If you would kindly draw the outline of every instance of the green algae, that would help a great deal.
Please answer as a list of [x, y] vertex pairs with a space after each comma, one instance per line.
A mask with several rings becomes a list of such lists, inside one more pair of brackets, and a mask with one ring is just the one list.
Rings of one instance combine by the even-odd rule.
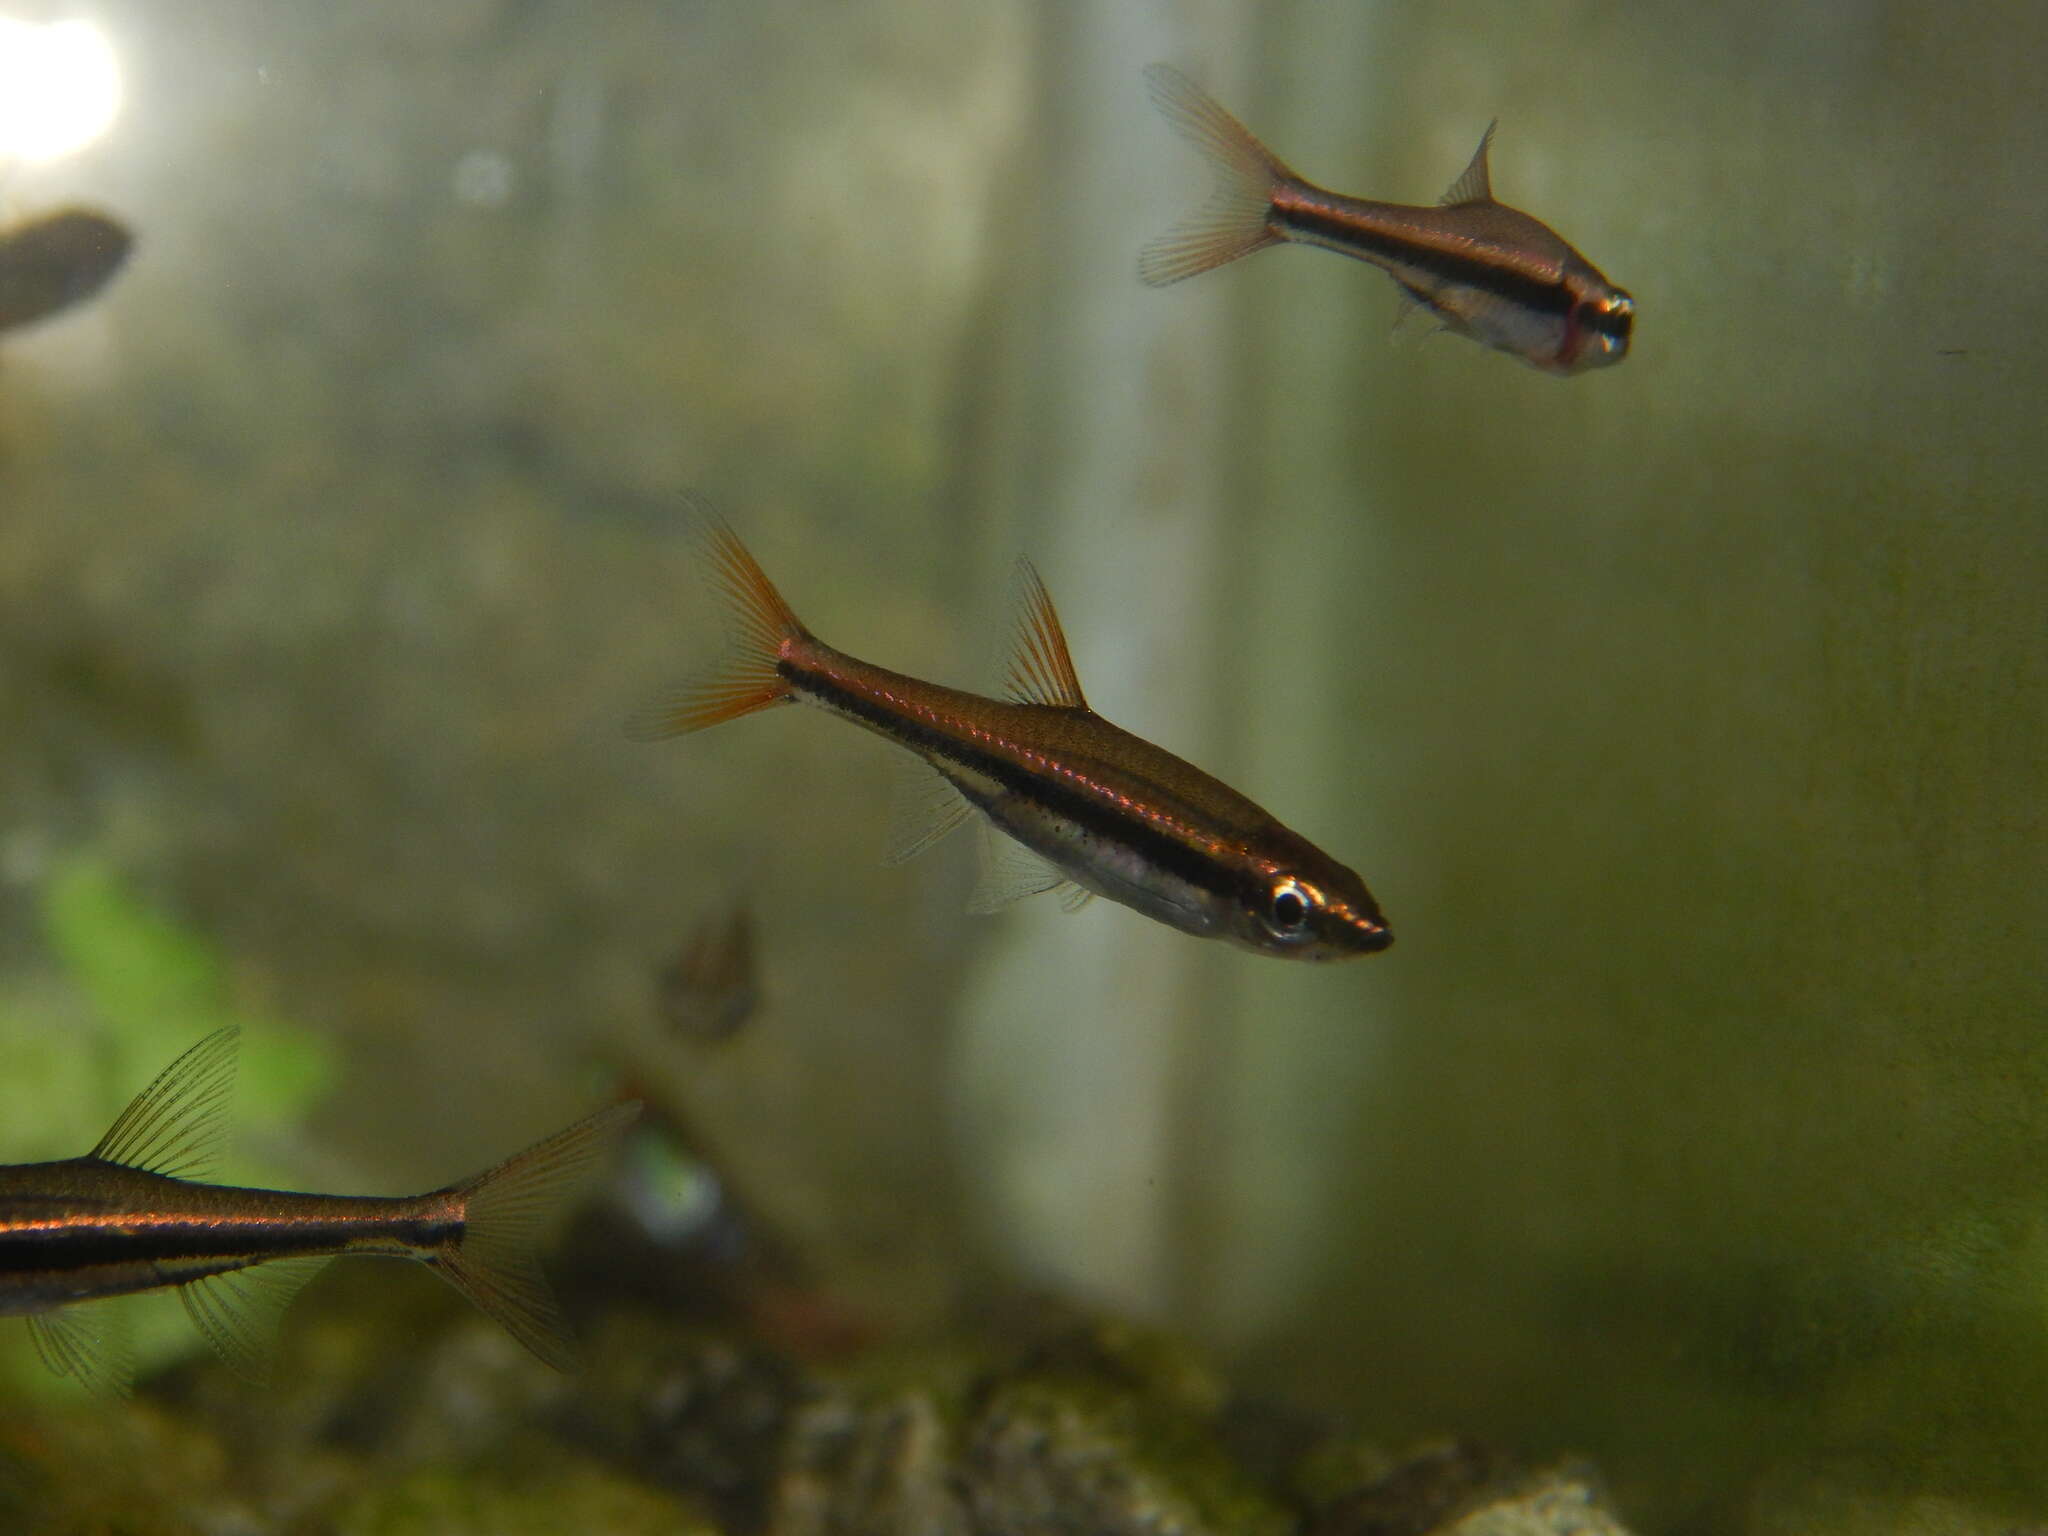
[[467, 1468], [429, 1467], [415, 1471], [384, 1487], [370, 1489], [335, 1513], [331, 1529], [339, 1536], [554, 1536], [560, 1532], [602, 1533], [606, 1536], [719, 1536], [718, 1528], [671, 1496], [625, 1478], [585, 1459], [546, 1449], [517, 1459], [495, 1459]]
[[978, 1419], [966, 1454], [977, 1475], [976, 1513], [995, 1531], [1062, 1530], [1162, 1532], [1185, 1536], [1283, 1536], [1294, 1529], [1293, 1517], [1261, 1490], [1223, 1450], [1209, 1426], [1145, 1395], [1066, 1372], [1013, 1383], [998, 1390]]
[[[43, 934], [66, 979], [90, 1007], [96, 1035], [107, 1044], [99, 1063], [107, 1082], [98, 1104], [85, 1110], [88, 1125], [106, 1120], [186, 1046], [221, 1027], [238, 1026], [246, 1034], [237, 1070], [237, 1126], [258, 1131], [295, 1124], [326, 1090], [334, 1075], [332, 1054], [321, 1038], [305, 1028], [250, 1011], [235, 999], [224, 954], [208, 936], [169, 917], [145, 901], [111, 864], [87, 854], [60, 862], [44, 883], [40, 904]], [[50, 1108], [75, 1128], [81, 1111], [58, 1103]]]

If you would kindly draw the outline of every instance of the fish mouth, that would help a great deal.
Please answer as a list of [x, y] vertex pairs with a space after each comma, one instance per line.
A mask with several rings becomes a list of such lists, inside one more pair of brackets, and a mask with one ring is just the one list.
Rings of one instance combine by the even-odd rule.
[[1382, 919], [1365, 917], [1349, 912], [1343, 914], [1343, 925], [1338, 934], [1338, 944], [1330, 958], [1341, 958], [1353, 955], [1378, 953], [1388, 948], [1394, 942], [1391, 930]]
[[1391, 930], [1383, 924], [1356, 922], [1350, 939], [1354, 951], [1361, 953], [1377, 953], [1389, 948], [1393, 941]]

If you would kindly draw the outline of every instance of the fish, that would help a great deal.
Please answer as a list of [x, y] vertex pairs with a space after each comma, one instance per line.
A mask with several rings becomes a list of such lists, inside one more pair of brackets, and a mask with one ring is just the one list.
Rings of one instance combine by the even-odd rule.
[[1493, 198], [1488, 157], [1497, 123], [1488, 125], [1469, 164], [1434, 208], [1355, 198], [1323, 189], [1299, 177], [1202, 88], [1168, 65], [1152, 64], [1144, 71], [1152, 100], [1171, 125], [1209, 158], [1218, 178], [1210, 204], [1143, 248], [1139, 276], [1152, 286], [1168, 285], [1276, 244], [1290, 241], [1319, 246], [1381, 267], [1413, 304], [1433, 315], [1442, 326], [1558, 377], [1620, 363], [1630, 350], [1635, 302], [1546, 224]]
[[82, 208], [66, 208], [0, 229], [0, 331], [12, 330], [46, 319], [90, 298], [105, 286], [128, 260], [135, 238], [124, 224], [109, 215]]
[[562, 1370], [574, 1364], [575, 1349], [534, 1253], [540, 1230], [638, 1113], [638, 1103], [617, 1104], [591, 1115], [478, 1175], [424, 1194], [386, 1198], [302, 1193], [199, 1182], [220, 1155], [238, 1053], [239, 1029], [228, 1025], [189, 1047], [128, 1104], [90, 1153], [65, 1160], [0, 1166], [0, 1315], [24, 1315], [44, 1365], [98, 1392], [126, 1393], [134, 1367], [117, 1298], [173, 1287], [200, 1334], [229, 1365], [253, 1381], [265, 1379], [279, 1317], [298, 1289], [336, 1255], [371, 1255], [412, 1259], [433, 1269], [543, 1361]]
[[983, 873], [968, 906], [983, 913], [1030, 895], [1052, 890], [1073, 910], [1098, 894], [1190, 935], [1219, 938], [1260, 954], [1310, 960], [1340, 959], [1384, 950], [1392, 940], [1385, 918], [1360, 877], [1247, 798], [1182, 759], [1106, 721], [1086, 703], [1051, 596], [1029, 560], [1018, 562], [1019, 614], [1003, 699], [928, 682], [865, 662], [819, 641], [796, 616], [729, 524], [705, 513], [695, 527], [709, 585], [729, 608], [732, 639], [723, 662], [627, 721], [628, 734], [644, 741], [685, 734], [787, 703], [807, 703], [860, 725], [913, 753], [914, 776], [899, 795], [889, 863], [906, 861], [978, 813], [999, 838], [984, 838]]
[[662, 1018], [676, 1037], [699, 1043], [718, 1043], [733, 1037], [748, 1023], [760, 1001], [760, 986], [756, 956], [754, 919], [750, 907], [741, 900], [702, 918], [657, 977], [657, 999]]

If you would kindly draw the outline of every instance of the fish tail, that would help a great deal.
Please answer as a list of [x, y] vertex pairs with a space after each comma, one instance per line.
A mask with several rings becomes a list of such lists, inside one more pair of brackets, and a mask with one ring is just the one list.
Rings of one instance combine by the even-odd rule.
[[615, 1105], [584, 1119], [452, 1189], [464, 1208], [462, 1237], [436, 1253], [430, 1262], [446, 1279], [543, 1361], [563, 1371], [573, 1367], [577, 1355], [566, 1325], [536, 1257], [539, 1241], [549, 1221], [565, 1207], [595, 1163], [641, 1111], [638, 1102]]
[[732, 625], [727, 655], [715, 666], [628, 718], [625, 731], [631, 738], [648, 741], [691, 733], [794, 698], [790, 685], [777, 668], [785, 643], [811, 637], [733, 529], [721, 519], [707, 515], [699, 520], [697, 540], [707, 563], [707, 583], [728, 605]]
[[1209, 204], [1142, 248], [1138, 273], [1148, 285], [1163, 286], [1227, 263], [1286, 238], [1272, 223], [1273, 194], [1284, 184], [1297, 179], [1287, 166], [1202, 88], [1170, 66], [1154, 62], [1144, 70], [1151, 99], [1172, 126], [1210, 159], [1218, 181]]

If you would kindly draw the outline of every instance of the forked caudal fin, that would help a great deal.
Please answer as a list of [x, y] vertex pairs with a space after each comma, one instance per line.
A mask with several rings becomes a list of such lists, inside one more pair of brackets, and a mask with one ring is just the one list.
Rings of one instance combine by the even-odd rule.
[[721, 661], [676, 691], [629, 716], [624, 729], [631, 738], [650, 741], [697, 731], [791, 699], [794, 695], [776, 667], [783, 644], [790, 639], [808, 638], [808, 633], [733, 529], [721, 519], [707, 514], [698, 517], [695, 541], [704, 559], [706, 584], [727, 604], [731, 621], [728, 652]]
[[464, 1206], [464, 1231], [458, 1243], [434, 1255], [432, 1266], [545, 1363], [566, 1371], [575, 1365], [575, 1349], [537, 1258], [537, 1247], [547, 1225], [567, 1204], [598, 1161], [639, 1114], [640, 1104], [618, 1104], [584, 1119], [451, 1190]]
[[1209, 204], [1142, 248], [1139, 275], [1148, 284], [1160, 287], [1227, 263], [1286, 238], [1271, 224], [1272, 197], [1283, 184], [1296, 179], [1285, 165], [1224, 108], [1191, 80], [1165, 64], [1153, 63], [1144, 72], [1152, 100], [1171, 125], [1209, 159], [1216, 174], [1216, 187]]

